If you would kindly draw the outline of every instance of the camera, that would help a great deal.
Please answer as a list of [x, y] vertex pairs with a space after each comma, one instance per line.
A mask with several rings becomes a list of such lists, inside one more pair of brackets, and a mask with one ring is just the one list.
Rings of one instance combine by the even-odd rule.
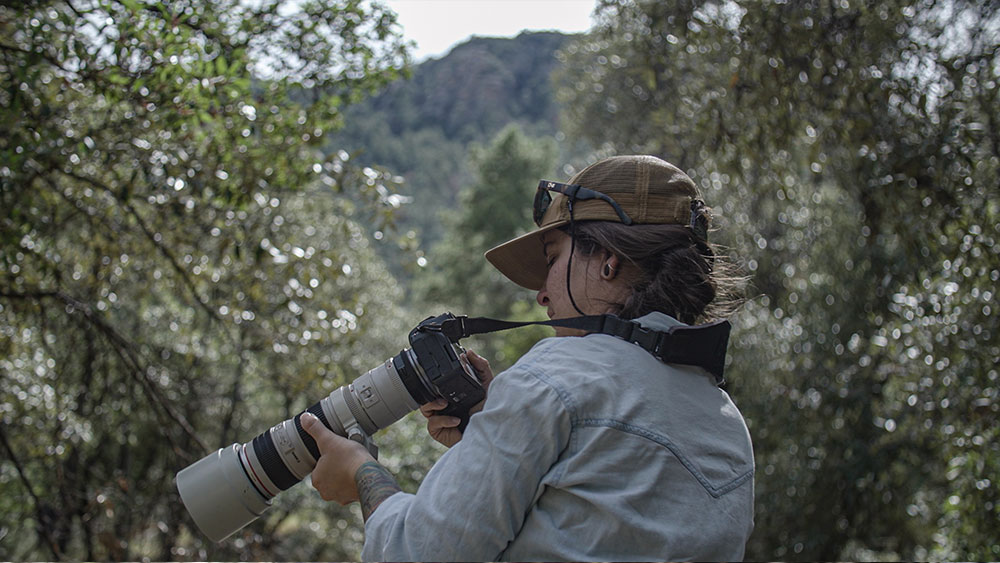
[[[370, 438], [376, 431], [389, 426], [421, 405], [443, 397], [449, 405], [439, 413], [459, 417], [463, 431], [471, 408], [484, 399], [486, 394], [478, 374], [462, 357], [463, 348], [441, 330], [442, 323], [455, 318], [450, 312], [423, 321], [408, 334], [409, 347], [306, 409], [333, 432], [364, 444], [377, 457], [377, 450]], [[247, 442], [219, 449], [177, 473], [176, 482], [182, 501], [200, 530], [214, 541], [222, 541], [257, 518], [270, 507], [272, 498], [300, 481], [314, 469], [320, 454], [315, 441], [301, 426], [301, 414], [281, 422]]]

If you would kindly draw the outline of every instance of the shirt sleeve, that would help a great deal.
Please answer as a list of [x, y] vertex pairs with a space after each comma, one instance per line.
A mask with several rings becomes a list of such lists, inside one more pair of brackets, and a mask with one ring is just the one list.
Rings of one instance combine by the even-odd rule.
[[493, 380], [483, 411], [472, 416], [461, 441], [448, 450], [430, 470], [415, 494], [398, 493], [385, 500], [372, 514], [365, 526], [366, 536], [362, 556], [364, 561], [495, 561], [518, 533], [528, 512], [542, 492], [542, 480], [568, 444], [571, 430], [571, 416], [558, 391], [547, 383], [544, 376], [519, 363]]

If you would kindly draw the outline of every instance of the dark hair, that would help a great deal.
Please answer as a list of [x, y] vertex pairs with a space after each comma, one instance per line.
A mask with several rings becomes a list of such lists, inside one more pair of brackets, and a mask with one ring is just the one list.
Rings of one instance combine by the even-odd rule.
[[619, 257], [623, 265], [635, 271], [631, 294], [623, 304], [616, 304], [616, 314], [627, 319], [634, 319], [654, 311], [665, 313], [686, 324], [694, 324], [723, 319], [732, 314], [742, 303], [746, 279], [728, 258], [718, 253], [718, 247], [697, 239], [692, 230], [685, 226], [673, 224], [641, 224], [628, 226], [610, 221], [583, 221], [575, 223], [572, 234], [576, 247], [583, 255], [589, 256], [605, 250]]

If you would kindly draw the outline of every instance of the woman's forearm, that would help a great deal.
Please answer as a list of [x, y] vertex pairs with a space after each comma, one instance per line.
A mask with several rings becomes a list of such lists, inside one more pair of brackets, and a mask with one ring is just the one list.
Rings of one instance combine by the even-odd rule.
[[370, 461], [361, 465], [355, 473], [355, 479], [362, 511], [363, 518], [366, 522], [369, 517], [384, 500], [401, 490], [393, 476], [381, 465], [375, 462]]

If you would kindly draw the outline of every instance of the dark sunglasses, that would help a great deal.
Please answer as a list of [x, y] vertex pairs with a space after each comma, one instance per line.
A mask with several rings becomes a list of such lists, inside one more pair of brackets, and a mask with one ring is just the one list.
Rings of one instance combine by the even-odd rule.
[[572, 202], [579, 200], [599, 199], [611, 205], [618, 215], [624, 225], [632, 225], [632, 220], [612, 198], [602, 193], [577, 185], [572, 185], [543, 180], [538, 185], [533, 205], [533, 218], [536, 225], [541, 227], [541, 221], [552, 201], [551, 191], [561, 193], [569, 198], [570, 209], [572, 213]]

